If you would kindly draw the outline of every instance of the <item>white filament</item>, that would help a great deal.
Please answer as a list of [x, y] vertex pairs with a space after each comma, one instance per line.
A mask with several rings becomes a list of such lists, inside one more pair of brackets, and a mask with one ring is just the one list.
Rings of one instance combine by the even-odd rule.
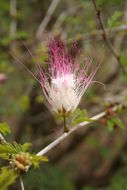
[[81, 97], [77, 94], [79, 94], [79, 92], [77, 92], [76, 81], [73, 74], [65, 74], [67, 75], [60, 76], [51, 80], [51, 85], [48, 91], [50, 105], [51, 103], [54, 112], [55, 110], [56, 114], [58, 111], [62, 111], [63, 107], [66, 111], [67, 112], [74, 111], [77, 107], [79, 103]]

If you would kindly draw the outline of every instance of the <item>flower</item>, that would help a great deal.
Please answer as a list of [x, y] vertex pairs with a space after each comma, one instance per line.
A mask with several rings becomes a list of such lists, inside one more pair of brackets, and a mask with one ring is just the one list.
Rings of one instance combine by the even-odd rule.
[[40, 81], [44, 94], [52, 108], [53, 111], [60, 114], [65, 116], [74, 111], [77, 107], [84, 93], [92, 81], [93, 78], [101, 63], [100, 58], [100, 56], [98, 56], [97, 60], [93, 65], [91, 59], [87, 57], [85, 59], [85, 66], [81, 67], [77, 60], [78, 48], [76, 44], [77, 43], [74, 43], [71, 54], [69, 52], [65, 44], [59, 40], [58, 39], [54, 39], [50, 41], [49, 46], [49, 59], [47, 63], [47, 71], [46, 68], [42, 68], [40, 63], [38, 64], [40, 76]]
[[7, 78], [5, 74], [4, 73], [0, 73], [0, 84], [3, 84], [6, 80]]

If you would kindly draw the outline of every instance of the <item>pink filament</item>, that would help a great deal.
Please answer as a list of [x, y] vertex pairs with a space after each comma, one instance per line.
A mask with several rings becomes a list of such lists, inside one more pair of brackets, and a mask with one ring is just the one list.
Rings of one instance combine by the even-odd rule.
[[[78, 50], [76, 45], [74, 43], [73, 50], [76, 49], [73, 53], [72, 55], [68, 53], [66, 46], [64, 43], [57, 39], [53, 39], [49, 44], [49, 59], [47, 65], [47, 74], [41, 67], [41, 65], [42, 64], [38, 63], [38, 67], [40, 72], [40, 77], [42, 86], [44, 93], [48, 94], [48, 84], [49, 86], [52, 79], [56, 79], [58, 77], [63, 77], [69, 74], [73, 74], [74, 76], [74, 78], [80, 90], [81, 88], [85, 90], [82, 91], [85, 91], [88, 86], [91, 82], [95, 74], [99, 67], [102, 62], [102, 58], [99, 54], [95, 63], [96, 64], [92, 64], [92, 59], [91, 59], [88, 57], [86, 57], [85, 61], [85, 65], [82, 69], [80, 66], [78, 62], [77, 63], [76, 55], [79, 50]], [[50, 79], [50, 83], [49, 81]]]

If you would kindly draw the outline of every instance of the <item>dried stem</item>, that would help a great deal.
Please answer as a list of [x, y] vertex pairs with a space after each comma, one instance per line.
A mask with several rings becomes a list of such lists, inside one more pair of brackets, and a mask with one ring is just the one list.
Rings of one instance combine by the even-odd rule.
[[103, 32], [103, 38], [106, 43], [110, 49], [112, 53], [117, 60], [121, 69], [124, 74], [126, 73], [125, 69], [122, 64], [120, 60], [120, 56], [115, 50], [107, 35], [104, 25], [103, 18], [102, 20], [101, 12], [97, 4], [96, 0], [92, 0], [94, 6], [96, 11], [98, 20], [100, 24], [100, 26]]

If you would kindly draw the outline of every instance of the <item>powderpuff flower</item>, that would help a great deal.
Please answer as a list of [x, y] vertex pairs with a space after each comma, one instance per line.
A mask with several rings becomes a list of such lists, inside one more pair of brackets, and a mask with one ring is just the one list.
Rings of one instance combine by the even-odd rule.
[[7, 78], [5, 74], [4, 73], [0, 73], [0, 84], [3, 84], [6, 80]]
[[78, 62], [76, 54], [79, 52], [78, 48], [76, 44], [76, 42], [73, 46], [71, 53], [69, 53], [65, 44], [59, 40], [54, 39], [50, 41], [49, 46], [49, 56], [47, 64], [47, 68], [43, 68], [40, 63], [38, 64], [40, 76], [40, 82], [45, 96], [52, 108], [52, 110], [58, 114], [60, 114], [64, 117], [68, 116], [71, 113], [76, 109], [83, 95], [90, 84], [102, 61], [102, 59], [98, 55], [96, 62], [93, 64], [91, 59], [87, 57], [85, 58], [85, 62], [84, 66], [81, 67], [79, 62], [78, 64]]

